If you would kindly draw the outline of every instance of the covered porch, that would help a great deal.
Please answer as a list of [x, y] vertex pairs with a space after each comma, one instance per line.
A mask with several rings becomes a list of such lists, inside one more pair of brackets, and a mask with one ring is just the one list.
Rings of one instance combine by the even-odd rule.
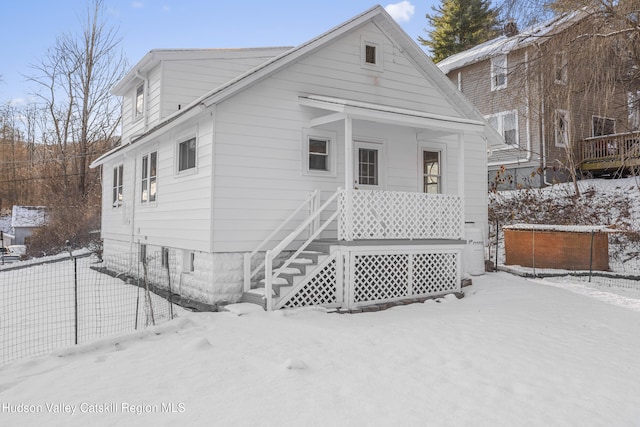
[[[276, 229], [253, 252], [245, 254], [244, 271], [244, 300], [262, 304], [267, 310], [312, 305], [350, 309], [366, 305], [458, 292], [461, 284], [465, 218], [465, 140], [469, 134], [483, 134], [486, 125], [480, 121], [435, 115], [412, 110], [319, 96], [301, 96], [298, 103], [316, 112], [308, 125], [313, 128], [342, 123], [344, 185], [331, 194], [315, 191]], [[366, 123], [410, 129], [414, 134], [411, 163], [404, 166], [416, 169], [418, 178], [409, 191], [392, 191], [366, 180], [374, 175], [362, 166], [362, 152], [354, 135], [354, 123], [358, 123], [361, 130]], [[420, 149], [420, 138], [431, 140], [445, 136], [448, 145], [438, 152], [436, 173], [428, 173], [427, 166], [431, 160]], [[293, 225], [295, 229], [271, 248], [272, 241]], [[300, 222], [301, 212], [306, 213]]]

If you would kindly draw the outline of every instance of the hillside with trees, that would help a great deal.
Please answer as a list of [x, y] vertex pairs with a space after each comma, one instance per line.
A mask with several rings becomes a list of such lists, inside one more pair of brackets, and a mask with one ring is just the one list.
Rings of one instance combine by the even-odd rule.
[[53, 252], [67, 240], [79, 245], [86, 245], [91, 238], [91, 232], [100, 229], [101, 192], [100, 171], [89, 169], [90, 162], [119, 142], [120, 108], [119, 101], [108, 92], [123, 75], [127, 67], [116, 30], [107, 26], [104, 18], [104, 5], [102, 0], [94, 0], [88, 6], [80, 21], [81, 31], [77, 33], [62, 34], [39, 61], [31, 66], [32, 72], [28, 77], [33, 86], [34, 102], [21, 107], [6, 103], [0, 110], [0, 210], [10, 209], [12, 205], [45, 205], [49, 213], [49, 223], [30, 238], [29, 248], [32, 253]]

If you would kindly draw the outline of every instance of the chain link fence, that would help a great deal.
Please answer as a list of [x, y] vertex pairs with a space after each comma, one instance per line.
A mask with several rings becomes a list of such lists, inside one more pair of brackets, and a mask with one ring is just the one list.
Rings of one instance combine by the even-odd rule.
[[[175, 270], [169, 266], [175, 259], [168, 252], [141, 257], [137, 254], [124, 254], [103, 259], [91, 254], [77, 255], [27, 263], [7, 264], [0, 266], [0, 338], [1, 364], [24, 357], [48, 353], [57, 348], [83, 343], [105, 336], [138, 330], [167, 321], [175, 317], [179, 308], [172, 303], [171, 280], [169, 272]], [[136, 257], [140, 262], [131, 263]]]

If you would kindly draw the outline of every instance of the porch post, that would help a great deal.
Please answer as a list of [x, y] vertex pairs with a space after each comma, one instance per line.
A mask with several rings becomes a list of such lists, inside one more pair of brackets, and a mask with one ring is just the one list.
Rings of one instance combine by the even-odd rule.
[[344, 119], [345, 129], [345, 138], [344, 136], [345, 152], [344, 160], [345, 162], [345, 182], [344, 219], [345, 223], [343, 225], [345, 240], [350, 241], [352, 240], [352, 205], [354, 182], [354, 164], [353, 141], [352, 118], [347, 114]]
[[460, 237], [464, 238], [465, 222], [465, 164], [464, 157], [465, 153], [464, 146], [464, 134], [460, 133], [458, 136], [458, 193], [462, 202], [461, 207], [461, 216], [460, 233]]

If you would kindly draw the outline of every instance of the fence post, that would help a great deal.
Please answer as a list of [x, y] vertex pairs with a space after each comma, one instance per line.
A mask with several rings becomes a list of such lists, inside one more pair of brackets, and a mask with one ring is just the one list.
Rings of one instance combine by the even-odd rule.
[[592, 230], [591, 233], [590, 252], [590, 261], [589, 274], [589, 278], [588, 282], [591, 283], [592, 278], [593, 262], [593, 255], [594, 235], [594, 230]]
[[78, 343], [78, 291], [77, 268], [77, 259], [73, 256], [71, 248], [71, 244], [69, 240], [66, 240], [66, 246], [69, 252], [70, 258], [73, 262], [74, 266], [74, 319], [75, 345], [79, 344]]

